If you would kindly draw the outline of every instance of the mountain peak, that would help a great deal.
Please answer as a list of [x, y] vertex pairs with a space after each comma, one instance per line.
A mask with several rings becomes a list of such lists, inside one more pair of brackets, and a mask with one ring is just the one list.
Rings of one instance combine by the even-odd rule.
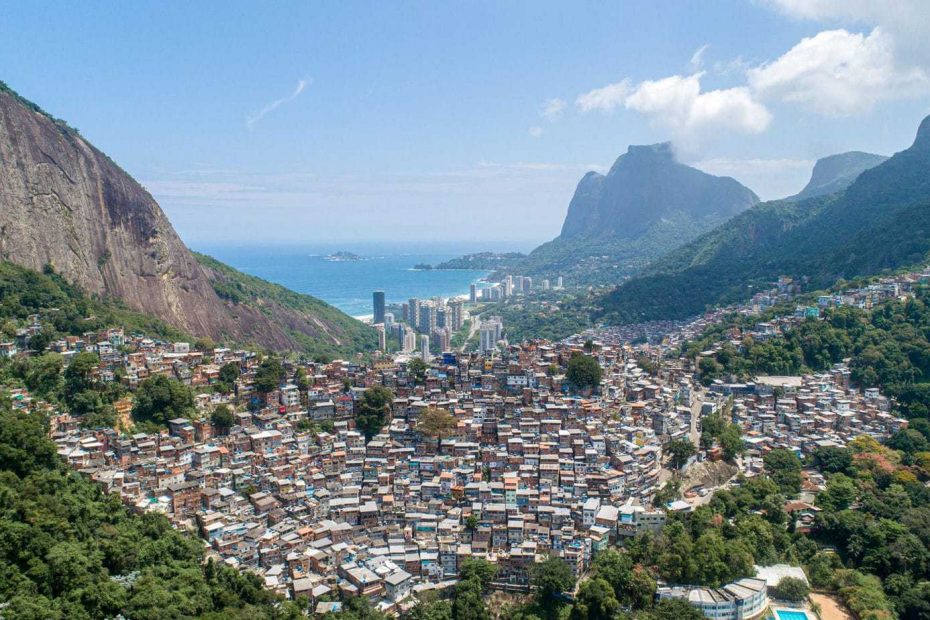
[[844, 189], [853, 183], [861, 173], [882, 163], [887, 160], [885, 156], [858, 151], [851, 151], [828, 156], [818, 159], [814, 166], [810, 180], [800, 193], [787, 199], [790, 200], [800, 200], [830, 194]]
[[675, 157], [671, 142], [664, 142], [650, 145], [630, 145], [627, 151], [627, 155], [637, 157], [650, 157], [667, 160], [675, 161]]
[[717, 177], [677, 162], [670, 142], [629, 146], [627, 152], [619, 157], [606, 175], [587, 175], [582, 179], [570, 204], [561, 234], [562, 238], [637, 239], [660, 222], [689, 222], [682, 230], [701, 230], [710, 222], [717, 223], [759, 202], [756, 194], [733, 179]]
[[913, 146], [918, 146], [924, 148], [930, 148], [930, 115], [929, 115], [923, 119], [918, 128], [918, 129]]

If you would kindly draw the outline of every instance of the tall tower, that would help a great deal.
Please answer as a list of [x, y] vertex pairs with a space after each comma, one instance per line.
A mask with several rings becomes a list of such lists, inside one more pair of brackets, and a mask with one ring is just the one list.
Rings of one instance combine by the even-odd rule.
[[373, 291], [373, 324], [383, 324], [385, 319], [385, 295], [384, 291]]

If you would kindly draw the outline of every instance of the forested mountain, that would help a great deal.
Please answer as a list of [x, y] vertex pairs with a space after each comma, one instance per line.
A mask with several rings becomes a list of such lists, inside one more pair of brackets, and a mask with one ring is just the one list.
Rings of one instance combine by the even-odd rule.
[[711, 306], [747, 299], [759, 287], [766, 287], [782, 274], [805, 279], [809, 286], [823, 287], [843, 278], [876, 273], [922, 261], [930, 250], [930, 116], [922, 122], [913, 145], [879, 165], [862, 172], [848, 188], [837, 193], [795, 201], [763, 202], [652, 264], [641, 276], [626, 282], [600, 299], [600, 319], [621, 322], [689, 317]]
[[183, 243], [151, 195], [115, 163], [64, 122], [53, 118], [0, 83], [0, 236], [0, 258], [39, 272], [49, 266], [89, 295], [120, 299], [130, 308], [151, 315], [196, 336], [210, 336], [216, 340], [256, 344], [273, 349], [342, 354], [376, 347], [376, 332], [321, 301], [254, 279], [219, 263], [194, 256]]
[[732, 178], [714, 176], [678, 162], [669, 143], [631, 147], [619, 157], [606, 175], [590, 171], [580, 180], [572, 199], [559, 237], [537, 248], [523, 261], [512, 267], [512, 272], [545, 277], [565, 276], [571, 284], [590, 284], [617, 283], [655, 259], [757, 203], [759, 198], [750, 190]]
[[844, 189], [851, 185], [861, 173], [882, 163], [889, 158], [885, 156], [856, 151], [852, 151], [824, 157], [818, 160], [813, 169], [811, 178], [802, 191], [786, 200], [801, 200], [818, 196], [831, 194]]

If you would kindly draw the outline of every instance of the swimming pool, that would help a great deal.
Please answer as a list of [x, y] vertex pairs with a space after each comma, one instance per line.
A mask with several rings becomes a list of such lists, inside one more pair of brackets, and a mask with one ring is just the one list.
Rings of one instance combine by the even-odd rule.
[[775, 609], [775, 615], [778, 620], [808, 620], [808, 614], [802, 610]]

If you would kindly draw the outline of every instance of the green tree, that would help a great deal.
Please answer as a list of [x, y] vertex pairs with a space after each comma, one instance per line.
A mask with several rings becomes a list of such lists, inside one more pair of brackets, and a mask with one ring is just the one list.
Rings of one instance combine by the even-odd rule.
[[465, 558], [459, 566], [459, 576], [461, 580], [476, 580], [480, 585], [482, 591], [487, 590], [499, 570], [495, 564], [481, 558]]
[[801, 489], [802, 480], [801, 473], [802, 466], [800, 460], [793, 451], [783, 448], [777, 448], [770, 451], [763, 456], [763, 461], [766, 472], [778, 486], [782, 493], [789, 497], [796, 497]]
[[74, 355], [64, 372], [64, 384], [66, 402], [71, 398], [80, 393], [97, 387], [94, 375], [100, 364], [100, 359], [96, 353], [88, 352], [80, 352]]
[[421, 359], [418, 357], [412, 357], [407, 363], [407, 371], [410, 377], [412, 378], [414, 385], [420, 385], [425, 382], [426, 372], [428, 368], [427, 364]]
[[240, 378], [240, 370], [238, 364], [231, 362], [222, 365], [219, 371], [219, 380], [225, 384], [231, 386]]
[[606, 580], [599, 578], [587, 579], [581, 584], [572, 609], [569, 616], [570, 620], [612, 620], [619, 610], [620, 605], [611, 586]]
[[825, 488], [817, 495], [817, 505], [822, 508], [834, 512], [845, 510], [856, 498], [858, 490], [854, 481], [850, 478], [840, 473], [832, 475], [828, 480]]
[[740, 427], [735, 424], [730, 424], [720, 433], [719, 441], [723, 456], [725, 460], [731, 461], [739, 455], [745, 452], [745, 445]]
[[280, 361], [274, 357], [269, 357], [262, 361], [255, 373], [254, 386], [257, 392], [264, 395], [270, 393], [279, 388], [285, 377], [285, 371]]
[[799, 603], [806, 599], [810, 591], [809, 587], [804, 580], [794, 577], [783, 577], [771, 591], [772, 596], [777, 599]]
[[210, 420], [212, 425], [221, 432], [226, 433], [235, 423], [235, 417], [231, 409], [226, 404], [219, 404], [212, 411]]
[[357, 428], [364, 434], [366, 441], [370, 441], [373, 436], [380, 432], [390, 414], [394, 396], [390, 389], [380, 386], [375, 386], [367, 389], [355, 407], [355, 420]]
[[596, 389], [600, 384], [603, 372], [598, 362], [595, 358], [582, 354], [576, 351], [569, 360], [567, 366], [566, 377], [567, 381], [572, 388], [577, 390]]
[[195, 404], [193, 394], [189, 387], [176, 380], [160, 375], [154, 375], [142, 381], [135, 393], [132, 413], [134, 419], [138, 422], [150, 422], [163, 427], [171, 419], [181, 417], [188, 417], [192, 412]]
[[46, 439], [47, 426], [44, 420], [38, 415], [15, 412], [0, 401], [0, 471], [9, 471], [21, 477], [25, 476], [38, 469], [47, 469], [57, 464], [57, 452], [54, 445]]
[[814, 449], [812, 453], [813, 464], [824, 473], [847, 473], [851, 470], [853, 462], [851, 451], [846, 448], [833, 446], [825, 446]]
[[538, 603], [543, 609], [555, 609], [560, 604], [562, 592], [572, 592], [575, 582], [575, 578], [569, 565], [563, 560], [556, 556], [551, 556], [543, 562], [535, 564], [531, 569], [530, 580], [532, 586], [535, 590], [535, 596]]
[[696, 453], [696, 449], [689, 439], [673, 439], [664, 446], [664, 451], [669, 455], [672, 466], [679, 469], [686, 463], [688, 459]]
[[35, 358], [29, 359], [29, 364], [24, 380], [26, 387], [34, 394], [47, 399], [54, 399], [58, 397], [61, 388], [63, 360], [59, 353], [46, 353]]

